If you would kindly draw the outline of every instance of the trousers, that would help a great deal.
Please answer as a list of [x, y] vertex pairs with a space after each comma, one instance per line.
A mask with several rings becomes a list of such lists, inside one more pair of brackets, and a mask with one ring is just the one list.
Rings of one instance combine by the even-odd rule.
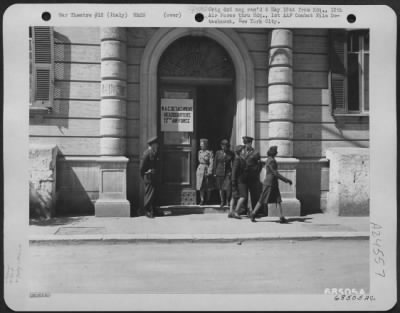
[[144, 208], [145, 212], [154, 212], [154, 207], [156, 203], [156, 200], [157, 188], [155, 184], [147, 182], [145, 182], [144, 187]]

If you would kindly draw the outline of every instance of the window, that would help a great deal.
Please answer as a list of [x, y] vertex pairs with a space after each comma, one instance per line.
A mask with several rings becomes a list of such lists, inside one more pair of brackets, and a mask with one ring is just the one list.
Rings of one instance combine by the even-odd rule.
[[330, 34], [330, 84], [332, 108], [334, 114], [367, 114], [369, 110], [369, 30], [356, 30], [352, 31], [338, 30], [332, 30]]
[[52, 106], [53, 102], [54, 78], [53, 41], [53, 31], [51, 27], [29, 27], [29, 47], [30, 51], [29, 55], [30, 59], [30, 109], [43, 109], [50, 110]]

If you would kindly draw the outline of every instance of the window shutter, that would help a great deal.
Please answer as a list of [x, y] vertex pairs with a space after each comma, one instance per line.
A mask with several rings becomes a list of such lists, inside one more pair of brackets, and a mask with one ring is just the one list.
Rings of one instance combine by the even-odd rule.
[[32, 31], [32, 48], [33, 68], [32, 72], [33, 76], [33, 85], [34, 89], [33, 106], [38, 107], [46, 107], [48, 108], [52, 106], [53, 98], [53, 92], [54, 88], [53, 83], [54, 78], [53, 67], [53, 32], [51, 27], [33, 27]]
[[330, 80], [331, 102], [331, 106], [332, 112], [337, 113], [345, 113], [346, 109], [346, 74], [345, 59], [346, 49], [345, 51], [346, 43], [346, 32], [343, 30], [330, 30], [330, 47], [329, 51], [330, 67]]

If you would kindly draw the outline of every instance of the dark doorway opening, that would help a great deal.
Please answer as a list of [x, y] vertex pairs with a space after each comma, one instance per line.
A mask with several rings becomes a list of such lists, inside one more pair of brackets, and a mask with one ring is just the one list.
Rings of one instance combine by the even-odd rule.
[[[233, 85], [224, 85], [220, 86], [201, 86], [197, 87], [197, 103], [196, 112], [197, 117], [196, 121], [197, 129], [196, 131], [198, 144], [201, 138], [207, 138], [209, 143], [208, 147], [215, 154], [217, 150], [221, 149], [220, 144], [221, 140], [224, 139], [230, 141], [232, 136], [234, 116], [236, 109], [234, 91]], [[208, 204], [219, 204], [220, 202], [218, 190], [213, 190]], [[196, 168], [198, 163], [196, 158]]]
[[232, 86], [201, 86], [197, 88], [197, 117], [196, 122], [197, 128], [197, 141], [198, 143], [200, 138], [207, 138], [209, 142], [209, 149], [215, 152], [215, 151], [220, 149], [220, 140], [225, 139], [230, 140], [232, 134], [233, 122], [235, 110], [235, 103], [233, 95], [233, 90]]

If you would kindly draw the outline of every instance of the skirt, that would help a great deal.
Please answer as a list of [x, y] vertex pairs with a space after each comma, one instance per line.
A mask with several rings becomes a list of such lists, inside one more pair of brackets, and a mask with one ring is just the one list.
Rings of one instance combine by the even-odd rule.
[[278, 185], [272, 184], [274, 185], [264, 185], [263, 188], [262, 192], [260, 196], [259, 201], [262, 204], [277, 203], [281, 203], [282, 201], [279, 188]]
[[220, 190], [224, 190], [227, 191], [231, 189], [231, 176], [229, 175], [225, 175], [227, 176], [216, 176], [215, 178], [216, 188]]

